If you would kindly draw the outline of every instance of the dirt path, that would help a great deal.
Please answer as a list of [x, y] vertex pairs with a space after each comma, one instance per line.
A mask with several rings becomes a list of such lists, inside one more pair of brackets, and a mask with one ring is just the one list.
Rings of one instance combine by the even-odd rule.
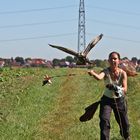
[[[50, 139], [51, 136], [53, 136], [53, 139], [56, 135], [56, 138], [61, 139], [60, 137], [62, 136], [66, 128], [67, 128], [71, 125], [73, 121], [71, 116], [72, 114], [73, 98], [73, 94], [75, 94], [77, 89], [77, 85], [74, 84], [74, 77], [72, 76], [70, 77], [66, 77], [62, 84], [58, 90], [58, 97], [56, 101], [55, 105], [53, 109], [48, 115], [42, 122], [42, 130], [46, 133], [48, 133]], [[67, 74], [69, 74], [72, 72], [70, 71], [69, 70]]]

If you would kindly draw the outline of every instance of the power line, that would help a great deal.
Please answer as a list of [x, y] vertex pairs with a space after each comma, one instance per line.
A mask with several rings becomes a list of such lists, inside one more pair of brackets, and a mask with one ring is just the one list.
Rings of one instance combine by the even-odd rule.
[[[19, 24], [15, 25], [17, 24], [13, 25], [15, 24], [11, 25], [6, 25], [0, 26], [0, 29], [9, 28], [26, 27], [24, 26], [35, 26], [39, 25], [52, 24], [66, 22], [70, 22], [78, 20], [76, 18], [74, 19], [69, 19], [59, 20], [44, 22], [39, 22], [31, 23]], [[93, 19], [89, 19], [85, 21], [92, 21], [103, 24], [107, 24], [115, 26], [119, 26], [125, 28], [130, 28], [138, 30], [140, 29], [140, 27], [129, 25], [116, 23], [103, 21], [104, 20]]]
[[121, 10], [113, 9], [101, 7], [96, 6], [92, 7], [90, 6], [86, 6], [89, 8], [95, 9], [93, 8], [98, 9], [110, 12], [110, 11], [113, 12], [121, 14], [125, 14], [130, 15], [140, 16], [140, 13], [132, 12], [125, 11]]
[[[77, 20], [75, 19], [70, 19], [72, 20], [68, 20], [60, 21], [61, 20], [54, 21], [50, 21], [46, 23], [45, 22], [43, 23], [40, 22], [36, 23], [29, 23], [14, 25], [8, 25], [0, 26], [1, 30], [3, 28], [14, 28], [18, 27], [31, 26], [40, 25], [53, 23], [66, 22], [74, 20]], [[0, 14], [16, 13], [19, 12], [19, 13], [28, 12], [41, 11], [53, 9], [59, 9], [64, 8], [73, 7], [73, 5], [69, 5], [67, 6], [58, 7], [52, 8], [46, 8], [38, 9], [22, 10], [14, 11], [0, 12]], [[130, 25], [120, 24], [109, 22], [99, 20], [95, 19], [91, 19], [91, 21], [92, 21], [104, 24], [108, 24], [112, 25], [119, 26], [126, 28], [140, 29], [140, 27], [138, 27]], [[126, 13], [130, 13], [130, 12], [114, 10], [115, 9], [110, 9], [99, 7], [91, 7], [94, 8], [110, 11], [113, 11], [121, 13], [122, 12]], [[140, 15], [140, 13], [132, 13], [130, 14], [135, 14]]]
[[[11, 14], [18, 14], [23, 13], [36, 12], [45, 11], [59, 9], [72, 8], [70, 7], [74, 8], [72, 7], [77, 7], [77, 5], [68, 5], [64, 6], [55, 7], [45, 8], [40, 8], [34, 9], [22, 10], [8, 11], [4, 11], [0, 12], [0, 15]], [[140, 16], [140, 13], [126, 11], [114, 9], [107, 8], [96, 6], [90, 6], [86, 5], [87, 8], [98, 9], [110, 12], [110, 11], [113, 12], [123, 14], [131, 15]]]
[[[48, 38], [57, 37], [68, 36], [72, 36], [78, 34], [76, 33], [66, 33], [64, 34], [59, 34], [51, 35], [37, 36], [32, 37], [20, 38], [8, 39], [0, 40], [0, 43], [5, 42], [21, 41], [28, 40], [41, 39]], [[125, 42], [138, 43], [139, 45], [140, 41], [127, 39], [126, 38], [122, 38], [116, 37], [105, 35], [104, 37], [110, 38], [111, 39], [125, 41]], [[87, 33], [87, 35], [93, 35], [93, 33]]]
[[113, 25], [122, 27], [127, 28], [137, 29], [135, 30], [140, 29], [140, 27], [129, 25], [124, 24], [120, 24], [116, 23], [103, 21], [101, 20], [93, 19], [89, 19], [89, 21], [93, 21], [98, 23], [105, 24]]
[[[48, 8], [32, 9], [24, 10], [8, 11], [0, 12], [0, 15], [5, 14], [13, 14], [24, 13], [33, 12], [44, 11], [58, 9], [69, 8], [77, 6], [76, 7], [78, 6], [74, 5], [68, 5], [66, 6], [54, 7]], [[3, 28], [12, 28], [28, 26], [42, 25], [43, 24], [56, 23], [61, 22], [61, 21], [57, 20], [58, 21], [51, 21], [44, 23], [46, 22], [42, 23], [41, 22], [33, 23], [28, 23], [16, 25], [8, 25], [0, 26], [1, 30]], [[10, 39], [0, 40], [0, 42], [17, 41], [23, 40], [36, 39], [46, 38], [53, 37], [62, 36], [66, 36], [71, 34], [75, 34], [73, 33], [67, 33], [67, 34], [51, 35], [36, 37], [22, 38], [14, 39]], [[95, 6], [95, 7], [88, 6], [88, 8], [92, 8], [92, 9], [94, 8], [107, 11], [111, 12], [110, 11], [122, 14], [133, 15], [139, 16], [140, 14], [140, 13], [137, 13], [119, 10], [106, 8], [102, 7]], [[140, 29], [140, 27], [133, 26], [129, 25], [120, 24], [108, 22], [95, 19], [92, 20], [95, 22], [96, 22], [104, 24], [108, 24], [112, 25], [119, 26], [126, 28]], [[140, 41], [138, 41], [126, 39], [115, 37], [109, 36], [105, 36], [112, 39], [122, 40], [123, 41], [127, 41], [135, 43], [140, 43]], [[62, 21], [62, 22], [68, 22], [76, 19], [71, 19], [73, 20], [66, 20]]]
[[109, 36], [105, 36], [108, 38], [117, 40], [121, 40], [122, 41], [135, 43], [140, 43], [140, 41], [127, 39], [123, 38], [115, 37]]
[[[123, 38], [117, 37], [106, 35], [104, 37], [116, 40], [121, 40], [122, 41], [134, 43], [138, 43], [139, 45], [140, 41], [136, 40], [134, 40]], [[93, 35], [93, 33], [87, 33], [87, 35]]]
[[18, 14], [23, 13], [36, 12], [45, 11], [57, 9], [63, 9], [67, 8], [76, 7], [75, 5], [69, 5], [65, 6], [56, 7], [46, 8], [34, 9], [22, 10], [8, 11], [6, 11], [0, 12], [0, 15], [2, 15], [5, 14], [3, 15], [8, 14]]
[[15, 25], [17, 24], [13, 25], [8, 25], [0, 26], [1, 29], [6, 28], [14, 28], [18, 27], [31, 26], [41, 25], [45, 24], [43, 25], [47, 24], [58, 23], [66, 22], [70, 22], [78, 19], [66, 19], [64, 20], [58, 20], [45, 22], [41, 22], [31, 23], [19, 24]]
[[32, 37], [20, 38], [8, 39], [0, 40], [0, 42], [8, 42], [17, 41], [30, 40], [38, 39], [49, 38], [54, 37], [67, 36], [75, 35], [77, 33], [64, 33], [66, 34], [61, 34], [51, 35], [37, 36]]

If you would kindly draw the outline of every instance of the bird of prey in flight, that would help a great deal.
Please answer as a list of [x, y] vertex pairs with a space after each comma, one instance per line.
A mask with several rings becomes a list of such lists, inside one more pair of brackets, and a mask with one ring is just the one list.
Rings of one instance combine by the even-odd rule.
[[88, 54], [93, 47], [95, 47], [95, 46], [102, 38], [103, 34], [101, 34], [92, 40], [91, 41], [83, 51], [79, 53], [80, 52], [76, 52], [70, 49], [60, 46], [50, 44], [48, 45], [54, 48], [57, 48], [58, 49], [74, 56], [77, 58], [77, 64], [81, 65], [92, 64], [87, 57]]

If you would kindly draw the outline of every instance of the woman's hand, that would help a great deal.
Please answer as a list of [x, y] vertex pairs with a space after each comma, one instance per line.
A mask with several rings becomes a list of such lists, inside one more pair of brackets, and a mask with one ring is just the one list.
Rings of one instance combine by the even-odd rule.
[[94, 72], [95, 74], [94, 70], [90, 70], [89, 72], [88, 70], [88, 74], [91, 76], [94, 76]]

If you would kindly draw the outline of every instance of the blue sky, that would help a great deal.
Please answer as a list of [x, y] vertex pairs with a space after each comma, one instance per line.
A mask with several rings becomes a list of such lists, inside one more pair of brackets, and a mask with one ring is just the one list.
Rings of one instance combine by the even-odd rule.
[[[54, 58], [65, 58], [68, 54], [56, 49], [49, 47], [48, 44], [55, 44], [63, 46], [77, 51], [78, 37], [78, 18], [79, 4], [80, 0], [21, 0], [23, 1], [15, 0], [0, 0], [0, 57], [4, 58], [8, 58], [20, 56], [25, 58], [29, 57], [36, 58], [43, 58], [47, 60], [51, 60]], [[127, 57], [130, 59], [134, 56], [140, 59], [140, 0], [119, 0], [115, 1], [111, 0], [85, 0], [86, 36], [86, 44], [88, 44], [91, 39], [102, 33], [104, 34], [102, 40], [91, 51], [88, 55], [89, 59], [106, 59], [111, 51], [118, 51], [122, 57]]]

